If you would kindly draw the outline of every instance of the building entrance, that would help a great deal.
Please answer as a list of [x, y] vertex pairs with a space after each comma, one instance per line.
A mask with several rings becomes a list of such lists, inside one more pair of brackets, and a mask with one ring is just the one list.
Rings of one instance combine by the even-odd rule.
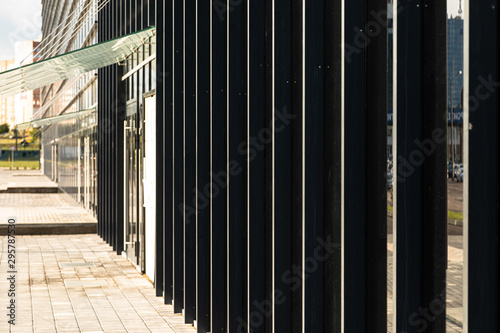
[[142, 157], [142, 143], [142, 131], [140, 117], [140, 113], [137, 112], [137, 103], [128, 103], [126, 118], [124, 122], [124, 183], [125, 184], [124, 191], [124, 248], [127, 258], [138, 267], [142, 266], [140, 261], [141, 259], [140, 247], [141, 241], [141, 230], [143, 227], [142, 190]]
[[135, 102], [128, 104], [126, 118], [124, 122], [125, 133], [124, 138], [124, 179], [125, 187], [124, 196], [125, 210], [124, 214], [125, 246], [126, 257], [135, 264], [141, 272], [145, 274], [154, 282], [156, 250], [155, 242], [156, 204], [156, 143], [155, 118], [156, 112], [155, 95], [148, 94], [144, 99], [142, 104], [138, 109]]

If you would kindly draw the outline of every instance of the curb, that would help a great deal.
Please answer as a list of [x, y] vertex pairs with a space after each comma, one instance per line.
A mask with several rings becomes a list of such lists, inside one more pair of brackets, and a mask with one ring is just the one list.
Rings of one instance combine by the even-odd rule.
[[20, 194], [24, 193], [27, 194], [50, 194], [59, 193], [59, 188], [57, 187], [11, 187], [6, 189], [0, 190], [0, 194], [1, 193], [13, 194], [11, 193]]
[[[81, 223], [55, 223], [33, 224], [15, 224], [15, 235], [47, 235], [49, 234], [54, 235], [79, 234], [93, 234], [97, 233], [97, 223], [93, 222], [85, 222]], [[0, 236], [4, 236], [8, 234], [8, 224], [0, 224]]]
[[463, 221], [461, 220], [448, 219], [448, 224], [451, 225], [457, 226], [459, 227], [463, 227]]
[[463, 325], [462, 321], [454, 317], [447, 313], [446, 316], [447, 319], [454, 324], [460, 327], [463, 327]]

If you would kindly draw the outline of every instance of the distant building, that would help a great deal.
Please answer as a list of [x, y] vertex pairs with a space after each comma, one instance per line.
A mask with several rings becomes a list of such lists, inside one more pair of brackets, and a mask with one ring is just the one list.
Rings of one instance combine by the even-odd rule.
[[[15, 123], [15, 114], [14, 101], [14, 97], [4, 98], [0, 99], [0, 124], [8, 123], [10, 125], [11, 129]], [[15, 67], [15, 60], [13, 59], [11, 60], [0, 60], [0, 73], [11, 69]]]
[[[458, 75], [459, 71], [463, 71], [463, 19], [460, 17], [450, 17], [447, 21], [447, 54], [448, 64], [447, 68], [448, 72], [448, 77], [453, 80], [453, 108], [461, 108], [461, 93], [463, 85], [463, 75]], [[448, 106], [451, 107], [450, 99], [451, 99], [450, 82], [448, 82]]]
[[[40, 107], [40, 92], [39, 88], [34, 90], [30, 90], [24, 93], [14, 96], [15, 114], [15, 123], [18, 124], [29, 121], [33, 115]], [[22, 65], [26, 65], [38, 60], [36, 57], [37, 50], [40, 43], [36, 41], [23, 41], [15, 43], [15, 66], [17, 67]]]
[[393, 154], [393, 137], [392, 133], [393, 125], [393, 64], [393, 6], [392, 1], [389, 1], [388, 6], [388, 21], [387, 52], [388, 62], [387, 66], [388, 76], [387, 80], [388, 86], [387, 92], [388, 94], [387, 102], [388, 114], [388, 137], [387, 146], [388, 158], [391, 158]]
[[[447, 86], [448, 95], [449, 135], [449, 146], [448, 150], [449, 154], [448, 160], [452, 160], [451, 149], [454, 150], [455, 161], [462, 162], [462, 146], [463, 140], [462, 119], [463, 111], [461, 99], [461, 95], [463, 86], [463, 75], [458, 74], [463, 70], [463, 19], [460, 17], [450, 17], [447, 21], [447, 59], [448, 81], [448, 88]], [[453, 106], [453, 132], [451, 125], [451, 110]], [[453, 141], [450, 139], [453, 134]]]

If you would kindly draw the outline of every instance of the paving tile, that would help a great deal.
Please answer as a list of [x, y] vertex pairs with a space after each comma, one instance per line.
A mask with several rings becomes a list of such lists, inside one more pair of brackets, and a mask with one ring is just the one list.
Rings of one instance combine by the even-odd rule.
[[[20, 323], [11, 331], [15, 333], [35, 332], [40, 333], [92, 332], [107, 333], [129, 332], [133, 333], [152, 332], [196, 332], [192, 325], [179, 325], [178, 316], [174, 314], [171, 305], [164, 305], [162, 299], [154, 296], [154, 286], [140, 274], [130, 262], [118, 255], [96, 235], [44, 235], [42, 236], [17, 236], [18, 281], [18, 306], [17, 319]], [[0, 276], [6, 275], [6, 236], [0, 236]], [[5, 302], [6, 294], [0, 292], [0, 305]], [[5, 281], [0, 281], [0, 288], [8, 286]], [[4, 333], [1, 324], [0, 332]]]

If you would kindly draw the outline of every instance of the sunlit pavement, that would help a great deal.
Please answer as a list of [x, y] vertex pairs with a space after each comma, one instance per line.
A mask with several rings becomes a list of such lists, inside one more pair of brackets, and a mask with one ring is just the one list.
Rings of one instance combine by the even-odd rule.
[[[129, 261], [113, 252], [111, 248], [96, 235], [50, 235], [48, 236], [17, 236], [16, 241], [15, 276], [16, 280], [15, 295], [15, 326], [11, 326], [11, 332], [34, 332], [38, 333], [51, 332], [167, 332], [196, 332], [192, 326], [184, 324], [184, 318], [178, 314], [174, 314], [172, 306], [163, 304], [163, 297], [156, 297], [153, 285], [137, 271]], [[0, 332], [9, 332], [7, 312], [6, 308], [10, 301], [8, 294], [10, 284], [7, 278], [12, 275], [8, 266], [7, 237], [3, 235], [0, 239], [0, 277], [0, 302], [3, 313], [0, 320]]]
[[97, 228], [96, 219], [86, 210], [67, 194], [58, 192], [58, 186], [38, 171], [25, 172], [4, 170], [0, 169], [0, 235], [5, 235], [9, 218], [15, 217], [17, 226], [17, 234], [61, 234], [84, 233], [95, 233]]

